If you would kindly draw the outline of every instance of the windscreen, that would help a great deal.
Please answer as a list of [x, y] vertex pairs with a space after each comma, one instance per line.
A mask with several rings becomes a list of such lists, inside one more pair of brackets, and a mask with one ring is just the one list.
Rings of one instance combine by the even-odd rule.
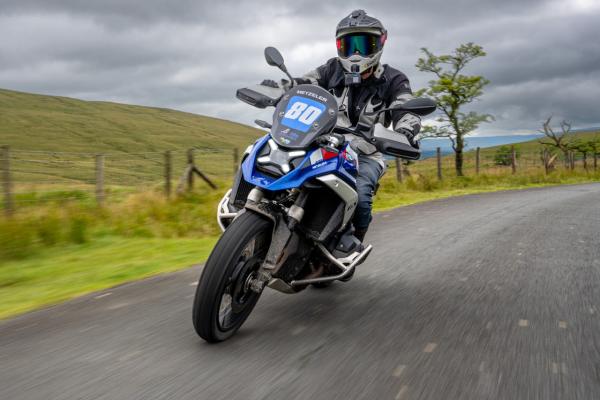
[[327, 91], [315, 85], [299, 85], [286, 92], [275, 110], [271, 135], [277, 144], [289, 148], [305, 148], [318, 136], [328, 132], [334, 127], [337, 120], [337, 103], [334, 97]]

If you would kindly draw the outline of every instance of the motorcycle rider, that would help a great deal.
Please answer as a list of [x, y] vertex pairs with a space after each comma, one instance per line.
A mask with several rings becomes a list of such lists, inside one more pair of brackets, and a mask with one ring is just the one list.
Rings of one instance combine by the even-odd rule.
[[[336, 40], [338, 55], [300, 78], [293, 79], [299, 84], [309, 83], [318, 85], [331, 92], [339, 103], [338, 126], [353, 127], [360, 123], [370, 127], [380, 121], [386, 128], [391, 124], [394, 131], [405, 136], [413, 147], [419, 147], [415, 137], [421, 129], [420, 117], [411, 113], [397, 111], [387, 112], [377, 117], [368, 114], [380, 109], [402, 104], [413, 97], [409, 81], [405, 74], [385, 64], [381, 64], [380, 60], [387, 37], [387, 31], [379, 20], [367, 15], [364, 10], [356, 10], [339, 22], [336, 29]], [[359, 169], [357, 180], [358, 203], [353, 220], [355, 231], [354, 235], [362, 242], [372, 218], [371, 212], [373, 197], [379, 180], [385, 171], [385, 164], [383, 156], [373, 145], [360, 136], [347, 134], [346, 139], [359, 155]]]

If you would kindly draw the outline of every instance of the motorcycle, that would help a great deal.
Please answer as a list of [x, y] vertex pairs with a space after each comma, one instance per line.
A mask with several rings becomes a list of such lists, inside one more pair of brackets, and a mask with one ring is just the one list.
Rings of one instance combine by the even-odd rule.
[[[284, 293], [297, 293], [310, 286], [323, 289], [335, 281], [348, 281], [359, 264], [363, 263], [372, 250], [372, 245], [364, 245], [354, 236], [351, 221], [357, 204], [356, 179], [358, 171], [358, 156], [345, 139], [345, 133], [362, 136], [384, 154], [411, 159], [420, 158], [420, 151], [401, 139], [401, 135], [386, 130], [378, 133], [374, 128], [360, 123], [354, 127], [337, 126], [338, 106], [335, 96], [319, 86], [308, 84], [295, 85], [278, 50], [268, 46], [264, 52], [267, 63], [278, 68], [288, 76], [291, 87], [287, 91], [268, 83], [238, 90], [236, 96], [243, 101], [258, 108], [274, 106], [273, 123], [256, 120], [257, 125], [270, 131], [246, 149], [232, 187], [218, 204], [217, 219], [223, 232], [204, 267], [198, 283], [193, 306], [193, 325], [199, 336], [209, 342], [219, 342], [230, 338], [248, 318], [266, 286]], [[375, 115], [392, 110], [401, 110], [425, 116], [436, 109], [435, 101], [417, 97], [397, 107], [377, 110]]]

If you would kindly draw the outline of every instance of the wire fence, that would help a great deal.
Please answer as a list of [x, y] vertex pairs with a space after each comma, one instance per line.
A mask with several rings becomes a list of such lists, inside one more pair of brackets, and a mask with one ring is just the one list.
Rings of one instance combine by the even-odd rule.
[[[159, 152], [119, 153], [65, 152], [18, 150], [3, 146], [0, 150], [0, 182], [3, 200], [1, 206], [8, 215], [18, 208], [46, 202], [57, 202], [74, 200], [100, 204], [121, 197], [125, 194], [148, 190], [163, 191], [166, 197], [194, 186], [194, 179], [202, 179], [212, 188], [217, 188], [216, 182], [230, 182], [239, 164], [238, 149], [225, 149], [201, 148]], [[464, 153], [463, 170], [464, 175], [492, 175], [550, 173], [555, 170], [596, 170], [598, 166], [598, 154], [567, 153], [553, 155], [546, 151], [520, 151], [517, 146], [505, 147], [501, 149], [478, 149]], [[395, 162], [397, 179], [401, 181], [408, 175], [417, 174], [439, 179], [456, 175], [454, 154], [443, 155], [439, 148], [435, 157], [408, 163]]]
[[217, 187], [216, 182], [231, 180], [238, 163], [238, 149], [193, 149], [158, 152], [120, 153], [91, 153], [18, 150], [3, 146], [0, 150], [0, 190], [2, 194], [2, 207], [8, 215], [19, 207], [38, 203], [77, 200], [85, 200], [101, 204], [108, 200], [119, 198], [122, 194], [151, 189], [164, 192], [165, 196], [171, 196], [178, 190], [193, 185], [195, 178], [203, 178], [211, 188]]
[[[569, 152], [565, 154], [561, 153], [551, 153], [548, 149], [534, 150], [522, 150], [517, 146], [502, 146], [501, 148], [487, 149], [477, 149], [463, 153], [462, 172], [464, 176], [473, 176], [482, 175], [493, 176], [547, 174], [557, 171], [586, 171], [590, 172], [598, 170], [598, 162], [599, 154]], [[408, 175], [419, 175], [442, 180], [449, 177], [457, 176], [456, 160], [454, 153], [443, 154], [439, 147], [435, 156], [414, 162], [401, 162], [396, 160], [395, 164], [397, 180], [401, 181]]]

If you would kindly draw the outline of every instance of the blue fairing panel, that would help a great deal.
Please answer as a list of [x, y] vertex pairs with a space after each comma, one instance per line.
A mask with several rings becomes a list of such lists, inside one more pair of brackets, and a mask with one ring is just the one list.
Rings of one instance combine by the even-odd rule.
[[[298, 168], [278, 178], [274, 178], [263, 174], [255, 168], [257, 155], [270, 138], [270, 135], [267, 135], [257, 141], [249, 155], [242, 164], [242, 170], [244, 179], [251, 184], [270, 191], [278, 191], [301, 187], [306, 180], [319, 176], [333, 173], [341, 177], [353, 187], [355, 187], [355, 177], [357, 172], [356, 165], [356, 161], [349, 157], [343, 149], [338, 156], [327, 160], [314, 158], [312, 165], [310, 159], [312, 153], [322, 151], [319, 149], [309, 151]], [[314, 163], [315, 159], [319, 160]]]

